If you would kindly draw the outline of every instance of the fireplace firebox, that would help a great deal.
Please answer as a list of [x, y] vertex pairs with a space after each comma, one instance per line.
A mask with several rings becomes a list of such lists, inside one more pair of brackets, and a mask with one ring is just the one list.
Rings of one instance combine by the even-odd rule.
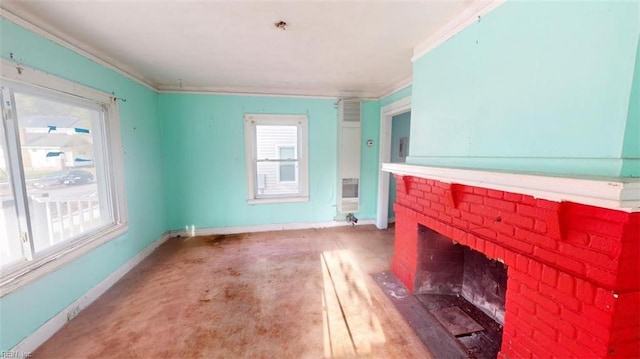
[[470, 248], [454, 242], [450, 239], [424, 226], [419, 225], [418, 234], [418, 254], [424, 257], [421, 268], [416, 271], [416, 286], [413, 291], [418, 294], [433, 294], [461, 296], [500, 324], [504, 324], [504, 310], [507, 279], [506, 265], [496, 260], [491, 260], [481, 253]]
[[[476, 180], [442, 181], [442, 177], [408, 173], [405, 165], [401, 170], [385, 169], [393, 172], [397, 182], [395, 251], [392, 261], [392, 272], [413, 293], [445, 293], [461, 295], [504, 326], [499, 354], [499, 358], [585, 358], [589, 357], [614, 358], [640, 357], [640, 213], [636, 202], [626, 199], [632, 208], [615, 208], [593, 205], [606, 202], [597, 198], [590, 203], [589, 196], [568, 195], [556, 201], [542, 198], [556, 196], [557, 188], [516, 191], [496, 189], [500, 187], [515, 189], [516, 185], [469, 185]], [[541, 182], [558, 183], [557, 178], [539, 177]], [[464, 178], [473, 178], [467, 172], [461, 171]], [[629, 197], [628, 191], [618, 197]]]

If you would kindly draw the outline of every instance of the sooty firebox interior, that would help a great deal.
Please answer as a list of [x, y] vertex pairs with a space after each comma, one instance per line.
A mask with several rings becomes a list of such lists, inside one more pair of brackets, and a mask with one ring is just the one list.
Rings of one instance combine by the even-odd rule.
[[500, 349], [504, 319], [507, 276], [507, 267], [499, 261], [489, 259], [481, 253], [455, 243], [450, 239], [424, 226], [420, 226], [419, 235], [419, 256], [423, 257], [422, 266], [418, 271], [415, 295], [425, 308], [476, 358], [495, 358]]

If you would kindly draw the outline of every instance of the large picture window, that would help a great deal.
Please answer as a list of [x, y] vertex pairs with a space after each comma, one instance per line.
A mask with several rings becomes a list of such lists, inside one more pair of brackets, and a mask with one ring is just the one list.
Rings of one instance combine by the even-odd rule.
[[250, 203], [262, 203], [306, 201], [308, 197], [307, 190], [307, 117], [302, 115], [253, 115], [245, 115], [245, 137], [248, 181], [248, 199]]
[[19, 72], [3, 63], [1, 102], [3, 120], [0, 129], [0, 293], [5, 294], [30, 280], [55, 269], [100, 244], [125, 232], [127, 221], [122, 174], [122, 159], [116, 102], [109, 95], [30, 69], [23, 69]]

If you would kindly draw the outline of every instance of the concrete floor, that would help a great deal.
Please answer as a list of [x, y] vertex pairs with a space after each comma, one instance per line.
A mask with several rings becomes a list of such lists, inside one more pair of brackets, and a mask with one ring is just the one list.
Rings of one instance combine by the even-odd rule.
[[31, 358], [290, 358], [339, 358], [360, 357], [383, 358], [430, 358], [430, 354], [369, 275], [389, 269], [393, 248], [393, 230], [381, 231], [372, 226], [359, 226], [317, 230], [287, 231], [170, 239], [89, 307], [82, 312], [35, 352]]

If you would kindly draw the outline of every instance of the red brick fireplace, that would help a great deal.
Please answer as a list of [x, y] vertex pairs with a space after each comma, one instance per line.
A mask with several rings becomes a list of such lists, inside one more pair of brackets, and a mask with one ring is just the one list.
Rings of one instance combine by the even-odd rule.
[[[393, 172], [397, 182], [395, 253], [392, 262], [392, 272], [412, 291], [419, 291], [424, 282], [425, 261], [428, 256], [421, 242], [420, 227], [424, 226], [457, 243], [504, 263], [508, 267], [501, 358], [590, 358], [595, 357], [640, 358], [640, 214], [637, 203], [637, 184], [574, 180], [570, 180], [568, 187], [562, 178], [523, 176], [532, 186], [507, 181], [519, 178], [506, 174], [491, 175], [490, 180], [474, 177], [474, 171], [462, 171], [460, 177], [430, 175], [428, 171], [416, 170], [417, 166], [393, 165], [383, 169]], [[609, 187], [620, 185], [613, 198], [602, 198], [599, 187], [611, 192]], [[557, 183], [564, 183], [570, 193], [563, 192]]]

